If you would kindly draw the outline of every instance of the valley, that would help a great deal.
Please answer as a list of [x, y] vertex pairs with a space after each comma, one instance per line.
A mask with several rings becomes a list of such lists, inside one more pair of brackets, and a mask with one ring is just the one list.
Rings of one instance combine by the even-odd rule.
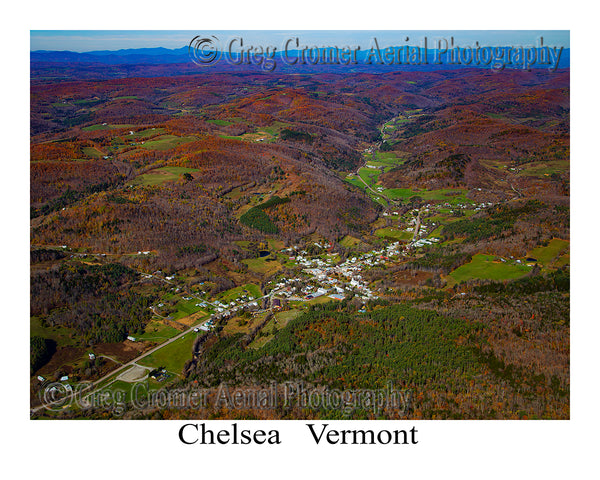
[[[299, 381], [324, 389], [383, 388], [388, 381], [411, 392], [414, 404], [410, 413], [351, 411], [352, 418], [569, 418], [569, 70], [489, 72], [472, 68], [454, 71], [332, 74], [223, 74], [31, 83], [31, 328], [36, 354], [31, 366], [31, 409], [33, 418], [98, 418], [107, 412], [76, 409], [48, 410], [41, 405], [39, 392], [52, 381], [72, 386], [90, 381], [87, 394], [123, 392], [129, 402], [135, 385], [142, 379], [150, 391], [198, 386], [214, 393], [222, 382], [242, 388]], [[127, 412], [128, 418], [337, 418], [341, 412], [320, 409], [307, 411], [295, 406], [237, 412], [209, 407], [191, 412], [166, 408]]]

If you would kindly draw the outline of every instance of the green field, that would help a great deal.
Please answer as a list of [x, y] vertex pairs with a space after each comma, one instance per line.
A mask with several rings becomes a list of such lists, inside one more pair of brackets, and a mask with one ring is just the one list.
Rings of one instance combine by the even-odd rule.
[[567, 171], [570, 166], [570, 162], [567, 160], [551, 160], [547, 161], [527, 163], [519, 173], [520, 175], [531, 176], [549, 176], [555, 173], [561, 173]]
[[528, 257], [536, 258], [537, 262], [546, 266], [550, 265], [554, 259], [563, 253], [569, 248], [570, 242], [566, 240], [556, 239], [552, 239], [547, 246], [536, 247], [527, 254]]
[[242, 263], [246, 264], [250, 270], [256, 273], [263, 274], [272, 274], [276, 272], [281, 269], [281, 263], [276, 260], [268, 260], [270, 256], [258, 258], [242, 260]]
[[519, 278], [531, 271], [531, 268], [524, 264], [516, 264], [500, 261], [495, 255], [475, 254], [470, 263], [461, 266], [450, 273], [447, 278], [452, 280], [456, 283], [472, 279], [509, 280]]
[[279, 134], [283, 129], [288, 128], [291, 126], [290, 124], [278, 121], [275, 121], [274, 123], [267, 127], [262, 128], [262, 130], [268, 133], [273, 136], [275, 136]]
[[89, 126], [81, 128], [84, 131], [109, 130], [111, 129], [130, 128], [135, 126], [130, 124], [126, 124], [106, 125], [99, 124], [95, 125]]
[[148, 128], [150, 129], [141, 130], [136, 132], [135, 131], [133, 135], [128, 135], [127, 137], [131, 139], [143, 139], [148, 138], [153, 136], [157, 136], [162, 134], [166, 131], [165, 130], [164, 128]]
[[364, 167], [359, 169], [358, 173], [365, 183], [372, 187], [378, 182], [378, 178], [381, 173], [380, 169], [366, 168]]
[[231, 125], [236, 122], [226, 120], [218, 119], [210, 119], [212, 120], [206, 120], [208, 124], [209, 123], [220, 126], [227, 126]]
[[396, 165], [403, 163], [404, 161], [399, 157], [397, 152], [391, 151], [377, 151], [372, 159], [373, 162], [377, 162]]
[[149, 322], [146, 326], [144, 333], [136, 336], [137, 341], [138, 340], [155, 341], [159, 342], [173, 337], [180, 333], [177, 329], [167, 326], [160, 322], [155, 320]]
[[441, 232], [443, 228], [443, 225], [439, 225], [426, 237], [429, 238], [438, 238], [441, 236]]
[[165, 182], [178, 180], [183, 173], [191, 173], [199, 170], [182, 167], [163, 167], [152, 170], [148, 173], [136, 177], [131, 183], [133, 185], [159, 185]]
[[375, 235], [379, 237], [384, 238], [400, 241], [407, 241], [412, 239], [414, 233], [391, 227], [382, 228], [375, 231]]
[[393, 189], [386, 189], [383, 193], [391, 199], [409, 200], [412, 196], [418, 196], [427, 201], [435, 201], [452, 204], [472, 204], [472, 202], [466, 198], [467, 189], [453, 189], [425, 190], [419, 191], [406, 188], [395, 188]]
[[567, 265], [570, 265], [570, 255], [569, 253], [565, 253], [560, 256], [553, 264], [554, 267], [560, 268]]
[[193, 314], [198, 313], [206, 315], [208, 313], [195, 305], [200, 302], [197, 298], [191, 298], [193, 299], [188, 301], [184, 300], [180, 300], [175, 306], [178, 311], [171, 315], [173, 320], [177, 321], [183, 318]]
[[148, 366], [154, 368], [163, 367], [172, 373], [181, 374], [185, 362], [192, 358], [192, 348], [195, 338], [202, 333], [188, 333], [181, 338], [167, 345], [137, 362], [141, 365]]
[[77, 335], [74, 329], [61, 326], [42, 326], [40, 319], [34, 315], [30, 319], [30, 336], [38, 336], [49, 339], [54, 340], [59, 348], [61, 346], [76, 345], [77, 343]]
[[87, 156], [88, 157], [95, 158], [99, 158], [103, 157], [104, 154], [96, 148], [94, 147], [83, 147], [82, 150], [83, 154]]
[[193, 136], [180, 137], [172, 135], [163, 135], [155, 139], [151, 140], [144, 143], [143, 148], [150, 150], [156, 150], [161, 151], [168, 150], [189, 142], [195, 141], [197, 138]]
[[229, 319], [223, 329], [223, 333], [229, 335], [234, 335], [240, 333], [246, 334], [255, 328], [265, 319], [266, 313], [264, 313], [251, 317], [246, 317], [236, 316]]
[[231, 289], [224, 292], [218, 296], [218, 299], [225, 302], [230, 302], [235, 300], [239, 297], [243, 295], [248, 295], [252, 296], [256, 299], [262, 296], [260, 289], [260, 287], [254, 284], [244, 284], [244, 285], [237, 287]]
[[283, 311], [278, 313], [265, 325], [261, 331], [249, 345], [250, 348], [258, 349], [262, 347], [275, 337], [275, 327], [279, 331], [287, 325], [289, 321], [297, 317], [302, 313], [300, 310], [293, 309], [291, 310]]
[[367, 245], [359, 239], [351, 236], [347, 235], [340, 241], [340, 245], [346, 248], [353, 248], [358, 246], [362, 246]]
[[345, 181], [363, 190], [366, 188], [364, 184], [356, 175], [352, 174], [349, 175], [345, 177]]

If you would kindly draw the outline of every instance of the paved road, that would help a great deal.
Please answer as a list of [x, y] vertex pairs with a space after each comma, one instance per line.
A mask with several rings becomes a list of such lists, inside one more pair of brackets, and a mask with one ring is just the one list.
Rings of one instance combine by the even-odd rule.
[[362, 183], [370, 190], [376, 195], [381, 197], [385, 199], [389, 207], [390, 203], [391, 205], [391, 200], [384, 194], [380, 192], [375, 191], [371, 186], [366, 183], [358, 173], [358, 169], [356, 174]]
[[[183, 337], [189, 333], [193, 333], [194, 327], [190, 327], [189, 329], [162, 343], [132, 360], [113, 370], [99, 379], [91, 383], [81, 391], [81, 394], [91, 389], [90, 394], [98, 390], [97, 386], [112, 376], [121, 372], [130, 367], [140, 360], [166, 346]], [[34, 413], [45, 408], [45, 406], [43, 405], [30, 410]], [[59, 404], [60, 401], [54, 402]]]
[[411, 241], [412, 242], [416, 241], [420, 228], [421, 220], [420, 216], [423, 208], [422, 206], [418, 213], [417, 220], [414, 230], [413, 237]]
[[[134, 359], [124, 364], [108, 373], [99, 379], [91, 383], [83, 389], [81, 391], [82, 394], [89, 391], [88, 396], [100, 390], [97, 386], [112, 376], [117, 374], [134, 365], [139, 361], [166, 346], [178, 340], [188, 334], [194, 333], [193, 331], [196, 326], [191, 326], [186, 330], [140, 355]], [[241, 306], [245, 306], [255, 301], [258, 302], [264, 298], [269, 297], [278, 292], [271, 292], [271, 293], [240, 305]], [[35, 413], [45, 408], [45, 405], [40, 406], [31, 409], [31, 413]], [[59, 400], [53, 403], [60, 403], [62, 400]], [[105, 388], [106, 386], [101, 387]]]

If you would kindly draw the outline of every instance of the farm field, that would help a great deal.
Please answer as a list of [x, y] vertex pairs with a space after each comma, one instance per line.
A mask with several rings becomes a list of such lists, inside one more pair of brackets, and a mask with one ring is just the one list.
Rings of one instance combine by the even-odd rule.
[[267, 257], [248, 259], [242, 260], [242, 263], [246, 264], [250, 270], [256, 273], [263, 274], [272, 274], [276, 272], [281, 269], [282, 265], [276, 260], [271, 260], [268, 255]]
[[275, 337], [276, 332], [286, 326], [290, 320], [294, 319], [302, 313], [299, 309], [292, 309], [291, 310], [283, 311], [276, 314], [273, 317], [262, 329], [253, 341], [249, 345], [250, 348], [258, 349], [262, 347]]
[[346, 235], [340, 242], [340, 245], [346, 248], [350, 248], [366, 246], [364, 242], [357, 238], [350, 235]]
[[434, 201], [452, 204], [472, 204], [473, 202], [466, 197], [467, 189], [451, 189], [429, 190], [414, 190], [406, 188], [394, 188], [384, 190], [383, 193], [391, 199], [397, 199], [405, 201], [415, 196], [421, 197], [424, 201]]
[[83, 147], [82, 150], [83, 154], [87, 156], [87, 157], [96, 158], [100, 158], [104, 155], [101, 151], [94, 147]]
[[122, 124], [108, 125], [99, 124], [95, 125], [89, 126], [81, 128], [84, 131], [109, 130], [116, 129], [129, 128], [134, 127], [134, 125], [128, 124]]
[[180, 333], [179, 331], [160, 322], [161, 321], [151, 320], [146, 326], [144, 333], [136, 337], [138, 340], [153, 341], [161, 342], [168, 339], [173, 337]]
[[230, 335], [241, 333], [245, 334], [249, 332], [263, 321], [266, 315], [267, 314], [262, 314], [252, 317], [235, 316], [229, 319], [226, 324], [223, 328], [223, 333]]
[[262, 296], [259, 286], [252, 284], [245, 284], [226, 291], [218, 296], [218, 300], [225, 302], [230, 302], [243, 295], [250, 295], [256, 299]]
[[569, 241], [554, 238], [545, 246], [538, 247], [530, 251], [526, 256], [536, 259], [538, 263], [548, 266], [552, 263], [552, 261], [569, 249], [570, 243]]
[[162, 151], [171, 149], [183, 144], [191, 142], [197, 139], [195, 136], [180, 137], [172, 135], [164, 135], [153, 139], [146, 142], [141, 146], [145, 149]]
[[170, 372], [176, 374], [181, 374], [185, 362], [191, 359], [192, 355], [192, 346], [195, 338], [203, 333], [196, 333], [190, 332], [179, 339], [167, 345], [137, 362], [142, 365], [154, 368], [164, 367]]
[[399, 241], [408, 241], [412, 239], [413, 233], [391, 227], [383, 228], [375, 231], [375, 235], [382, 238], [386, 238]]
[[522, 264], [515, 264], [507, 262], [503, 262], [493, 255], [475, 254], [470, 263], [461, 266], [450, 273], [447, 278], [452, 280], [451, 284], [473, 279], [486, 279], [499, 281], [519, 278], [531, 271], [532, 267]]
[[169, 181], [173, 181], [177, 180], [185, 173], [192, 173], [198, 171], [197, 169], [182, 167], [160, 167], [137, 177], [130, 183], [133, 185], [159, 185]]
[[71, 328], [60, 326], [43, 326], [40, 320], [37, 316], [32, 316], [30, 319], [30, 336], [38, 336], [50, 339], [55, 341], [58, 347], [62, 346], [77, 345], [77, 340], [75, 330]]

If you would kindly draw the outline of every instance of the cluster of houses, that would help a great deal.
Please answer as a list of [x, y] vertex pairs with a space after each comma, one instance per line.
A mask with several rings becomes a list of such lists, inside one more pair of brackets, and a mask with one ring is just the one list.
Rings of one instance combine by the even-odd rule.
[[319, 257], [310, 258], [306, 251], [302, 251], [295, 259], [298, 264], [303, 267], [303, 272], [308, 275], [311, 279], [299, 278], [293, 278], [283, 279], [272, 285], [270, 295], [276, 295], [291, 300], [311, 300], [326, 295], [333, 299], [342, 300], [350, 292], [356, 293], [366, 300], [376, 298], [376, 294], [372, 291], [364, 280], [362, 274], [364, 270], [383, 264], [393, 258], [403, 254], [400, 242], [394, 242], [383, 248], [352, 257], [337, 265], [333, 265], [333, 259], [329, 258], [323, 259]]
[[214, 322], [212, 318], [211, 318], [204, 323], [198, 327], [194, 328], [194, 332], [199, 332], [200, 330], [208, 332], [214, 328]]
[[[353, 256], [336, 265], [337, 254], [326, 255], [309, 253], [312, 247], [303, 249], [296, 246], [285, 248], [279, 252], [285, 254], [306, 274], [272, 281], [265, 286], [265, 295], [260, 302], [247, 292], [234, 299], [209, 301], [196, 295], [181, 298], [187, 301], [197, 298], [196, 307], [202, 307], [213, 312], [211, 319], [195, 329], [208, 331], [214, 328], [213, 319], [228, 318], [242, 311], [250, 311], [256, 314], [267, 309], [279, 310], [285, 306], [288, 301], [307, 301], [324, 296], [342, 301], [350, 292], [365, 300], [378, 298], [375, 292], [371, 290], [363, 277], [364, 272], [374, 267], [384, 265], [405, 255], [412, 249], [430, 246], [440, 241], [439, 237], [427, 237], [427, 228], [421, 230], [419, 218], [420, 214], [435, 211], [440, 207], [461, 209], [468, 208], [482, 209], [494, 205], [489, 202], [476, 205], [452, 205], [448, 203], [424, 206], [419, 210], [412, 210], [406, 222], [406, 232], [413, 232], [419, 227], [412, 242], [407, 243], [393, 242], [379, 249]], [[313, 242], [324, 254], [333, 246], [326, 242]], [[163, 276], [162, 272], [158, 271], [150, 275], [173, 281], [175, 276]], [[398, 211], [390, 211], [383, 214], [385, 216], [400, 216]], [[431, 223], [426, 227], [437, 227], [435, 223]], [[179, 291], [176, 285], [172, 290]], [[150, 252], [138, 252], [147, 255]]]

